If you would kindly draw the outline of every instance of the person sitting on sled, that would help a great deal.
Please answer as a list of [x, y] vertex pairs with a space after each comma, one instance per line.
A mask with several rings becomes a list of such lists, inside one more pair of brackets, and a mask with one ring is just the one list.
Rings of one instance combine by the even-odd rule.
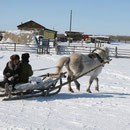
[[19, 55], [13, 55], [10, 57], [10, 61], [7, 63], [5, 68], [3, 72], [4, 78], [4, 86], [6, 90], [9, 85], [13, 88], [11, 89], [14, 89], [14, 87], [18, 82], [19, 84], [19, 76], [20, 70], [19, 66], [20, 60], [18, 59], [20, 59]]
[[20, 63], [20, 74], [19, 78], [20, 78], [19, 82], [22, 83], [27, 83], [29, 79], [29, 77], [33, 75], [33, 73], [31, 65], [29, 63], [29, 56], [30, 58], [29, 53], [24, 53], [24, 55], [23, 53], [21, 57], [22, 59]]

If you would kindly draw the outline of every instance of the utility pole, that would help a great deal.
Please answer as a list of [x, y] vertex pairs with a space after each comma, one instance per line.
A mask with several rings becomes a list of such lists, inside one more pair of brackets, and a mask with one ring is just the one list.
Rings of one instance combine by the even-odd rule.
[[71, 33], [72, 21], [72, 9], [70, 12], [70, 24], [69, 37], [69, 42], [70, 44]]

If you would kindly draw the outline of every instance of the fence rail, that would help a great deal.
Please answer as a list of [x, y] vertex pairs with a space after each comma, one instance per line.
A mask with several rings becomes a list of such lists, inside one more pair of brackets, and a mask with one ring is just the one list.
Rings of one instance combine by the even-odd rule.
[[115, 57], [118, 58], [130, 58], [130, 49], [121, 49], [117, 47], [113, 48], [110, 48], [110, 55]]
[[[0, 50], [3, 51], [15, 51], [22, 52], [37, 53], [42, 52], [40, 53], [44, 54], [46, 50], [43, 49], [45, 48], [38, 48], [38, 46], [31, 44], [33, 45], [28, 44], [24, 44], [8, 43], [0, 43]], [[67, 54], [78, 53], [87, 54], [91, 52], [92, 52], [92, 51], [95, 47], [96, 46], [90, 47], [89, 47], [85, 45], [86, 46], [78, 45], [72, 46], [72, 45], [70, 46], [60, 45], [58, 49], [58, 50], [52, 46], [49, 47], [48, 53], [51, 54]], [[110, 55], [111, 57], [122, 58], [130, 58], [130, 49], [120, 49], [119, 47], [115, 47], [111, 48], [110, 46], [109, 51], [110, 49]], [[40, 50], [42, 51], [39, 51]]]
[[0, 50], [4, 51], [8, 51], [6, 50], [10, 51], [14, 51], [27, 52], [37, 52], [37, 47], [29, 44], [23, 44], [19, 43], [21, 44], [11, 43], [0, 43]]

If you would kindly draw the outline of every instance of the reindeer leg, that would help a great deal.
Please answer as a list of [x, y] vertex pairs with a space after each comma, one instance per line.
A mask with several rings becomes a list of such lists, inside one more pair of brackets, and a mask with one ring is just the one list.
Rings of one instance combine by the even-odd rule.
[[99, 80], [98, 78], [95, 78], [95, 90], [98, 91], [99, 91], [99, 82], [98, 84]]
[[71, 82], [71, 77], [69, 75], [67, 79], [69, 83], [68, 84], [68, 90], [73, 93], [74, 93], [73, 89], [71, 88], [71, 84], [70, 80]]
[[90, 89], [91, 85], [93, 81], [93, 80], [92, 76], [89, 81], [89, 84], [86, 90], [88, 93], [92, 93]]
[[[74, 82], [76, 86], [76, 87], [80, 92], [80, 83], [75, 79]], [[76, 77], [72, 77], [74, 78]]]
[[[76, 78], [74, 81], [74, 82], [76, 86], [76, 87], [80, 92], [80, 84]], [[76, 76], [73, 76], [74, 79]]]

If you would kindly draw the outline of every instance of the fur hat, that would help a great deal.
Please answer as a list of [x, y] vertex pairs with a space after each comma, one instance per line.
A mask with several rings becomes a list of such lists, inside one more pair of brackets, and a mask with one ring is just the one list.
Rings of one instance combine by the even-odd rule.
[[11, 61], [18, 60], [20, 59], [19, 55], [15, 54], [15, 55], [10, 56]]
[[24, 53], [23, 55], [22, 53], [22, 58], [21, 56], [22, 60], [29, 61], [29, 56], [30, 58], [29, 53]]

